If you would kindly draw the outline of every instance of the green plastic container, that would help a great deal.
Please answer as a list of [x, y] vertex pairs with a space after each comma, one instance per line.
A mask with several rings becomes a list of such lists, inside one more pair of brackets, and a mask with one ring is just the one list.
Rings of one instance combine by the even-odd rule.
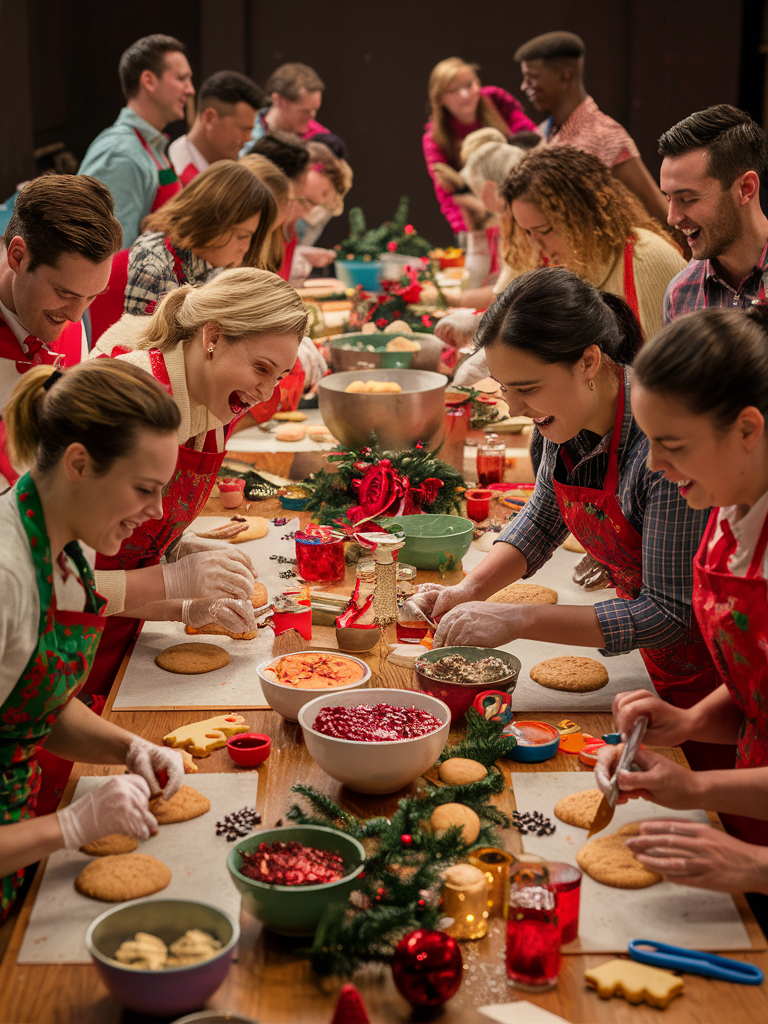
[[468, 550], [472, 541], [474, 530], [474, 523], [459, 516], [424, 514], [407, 516], [391, 517], [386, 520], [387, 529], [391, 523], [398, 525], [405, 535], [406, 543], [399, 553], [398, 560], [415, 566], [420, 569], [438, 570], [452, 555], [456, 568], [459, 568], [463, 556]]
[[[228, 854], [227, 865], [234, 884], [241, 893], [244, 908], [271, 931], [288, 936], [309, 936], [314, 934], [327, 906], [334, 902], [345, 904], [356, 886], [365, 858], [364, 848], [358, 840], [339, 831], [324, 826], [300, 825], [260, 831], [238, 843]], [[276, 841], [302, 843], [307, 846], [330, 851], [341, 855], [348, 870], [344, 877], [336, 882], [326, 884], [291, 886], [266, 884], [243, 875], [239, 869], [241, 862], [239, 851], [252, 852], [263, 842], [271, 843]]]

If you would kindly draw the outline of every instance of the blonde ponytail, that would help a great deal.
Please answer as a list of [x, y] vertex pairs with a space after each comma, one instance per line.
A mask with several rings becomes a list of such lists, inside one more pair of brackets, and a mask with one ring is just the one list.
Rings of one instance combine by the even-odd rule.
[[3, 413], [6, 430], [9, 458], [14, 466], [27, 468], [34, 462], [35, 456], [41, 437], [41, 427], [39, 413], [40, 402], [45, 393], [45, 385], [56, 369], [50, 365], [39, 365], [27, 371], [15, 388]]
[[167, 349], [192, 338], [208, 323], [216, 323], [229, 341], [236, 342], [248, 336], [271, 335], [293, 335], [300, 341], [306, 331], [308, 314], [297, 292], [280, 277], [267, 271], [250, 268], [239, 268], [224, 271], [204, 285], [194, 288], [188, 285], [170, 292], [165, 296], [148, 322], [137, 347]]

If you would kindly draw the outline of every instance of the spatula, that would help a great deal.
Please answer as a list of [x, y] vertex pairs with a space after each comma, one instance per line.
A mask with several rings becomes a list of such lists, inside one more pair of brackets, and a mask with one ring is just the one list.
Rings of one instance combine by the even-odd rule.
[[636, 720], [633, 730], [622, 751], [616, 770], [609, 782], [610, 789], [609, 794], [603, 796], [588, 834], [588, 838], [604, 829], [612, 820], [618, 799], [619, 791], [618, 775], [620, 771], [630, 768], [643, 739], [648, 723], [648, 717], [641, 716]]

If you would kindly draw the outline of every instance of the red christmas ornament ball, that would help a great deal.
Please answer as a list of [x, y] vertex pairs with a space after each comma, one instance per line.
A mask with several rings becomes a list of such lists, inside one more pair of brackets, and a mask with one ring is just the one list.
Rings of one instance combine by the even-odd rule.
[[459, 988], [462, 978], [463, 964], [461, 951], [456, 941], [445, 932], [418, 928], [404, 937], [396, 947], [391, 964], [394, 982], [399, 992], [413, 1006], [440, 1006], [453, 996]]
[[400, 838], [401, 838], [401, 843], [405, 846], [411, 846], [413, 842], [413, 837], [409, 834], [402, 834]]

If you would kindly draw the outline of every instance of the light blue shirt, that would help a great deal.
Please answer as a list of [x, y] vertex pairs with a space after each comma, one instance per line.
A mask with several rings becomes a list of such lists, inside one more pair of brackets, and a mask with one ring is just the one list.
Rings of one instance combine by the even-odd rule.
[[264, 119], [267, 112], [271, 107], [267, 106], [258, 110], [255, 120], [250, 140], [243, 146], [239, 153], [240, 158], [249, 153], [253, 144], [263, 137], [269, 130]]
[[158, 188], [158, 167], [143, 147], [134, 129], [138, 130], [164, 169], [171, 166], [166, 153], [169, 138], [129, 108], [124, 107], [113, 125], [101, 132], [90, 145], [77, 173], [94, 176], [109, 188], [115, 202], [115, 214], [123, 229], [123, 248], [129, 248], [140, 234], [140, 225], [143, 218], [149, 214]]

